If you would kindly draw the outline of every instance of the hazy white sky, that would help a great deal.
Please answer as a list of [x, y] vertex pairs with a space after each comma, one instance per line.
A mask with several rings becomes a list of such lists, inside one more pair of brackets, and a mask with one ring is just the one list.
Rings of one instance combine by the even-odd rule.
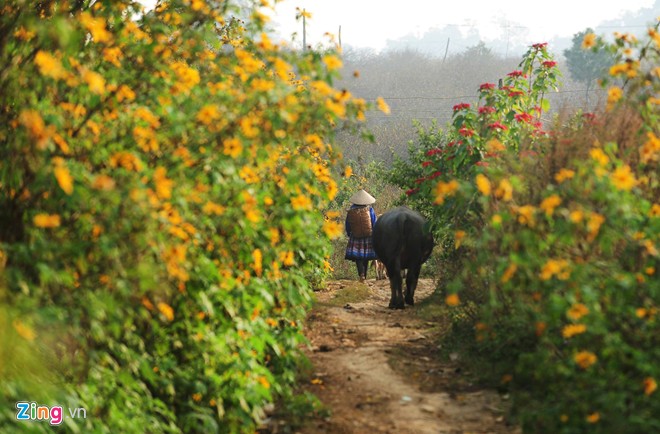
[[[505, 25], [524, 26], [529, 43], [544, 42], [555, 36], [570, 36], [589, 27], [594, 27], [602, 21], [617, 18], [627, 11], [634, 11], [653, 5], [654, 0], [548, 0], [544, 1], [524, 0], [297, 0], [284, 0], [276, 6], [276, 14], [272, 16], [276, 30], [288, 39], [293, 32], [298, 32], [298, 41], [302, 40], [302, 24], [295, 21], [296, 7], [303, 8], [312, 13], [312, 19], [307, 21], [307, 43], [314, 45], [325, 40], [322, 36], [325, 31], [337, 34], [340, 24], [342, 31], [342, 43], [358, 47], [370, 47], [378, 50], [385, 46], [387, 39], [395, 39], [410, 33], [420, 35], [430, 28], [436, 27], [441, 28], [448, 24], [459, 25], [463, 32], [475, 27], [486, 41], [502, 36], [506, 31]], [[649, 22], [656, 17], [650, 16]]]

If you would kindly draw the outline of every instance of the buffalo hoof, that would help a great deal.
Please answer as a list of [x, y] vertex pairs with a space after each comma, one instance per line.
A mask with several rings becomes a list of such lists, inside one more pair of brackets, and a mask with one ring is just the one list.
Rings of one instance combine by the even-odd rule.
[[391, 300], [388, 306], [389, 309], [405, 309], [405, 306], [403, 302], [399, 302], [397, 303]]
[[414, 304], [414, 300], [411, 296], [410, 298], [406, 297], [405, 302], [407, 304], [411, 306], [415, 305]]

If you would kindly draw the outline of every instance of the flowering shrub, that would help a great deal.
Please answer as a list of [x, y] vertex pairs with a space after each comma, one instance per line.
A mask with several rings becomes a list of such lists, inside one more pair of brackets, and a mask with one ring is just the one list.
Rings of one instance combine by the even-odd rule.
[[[290, 397], [303, 339], [300, 323], [311, 296], [307, 276], [324, 266], [330, 238], [341, 224], [320, 214], [338, 192], [331, 170], [337, 155], [331, 144], [335, 124], [364, 116], [365, 103], [330, 86], [341, 63], [336, 52], [308, 51], [302, 54], [273, 43], [263, 31], [268, 1], [252, 2], [241, 10], [230, 2], [191, 0], [159, 1], [154, 10], [145, 14], [140, 3], [128, 0], [107, 1], [33, 2], [14, 0], [1, 5], [0, 143], [0, 289], [9, 319], [0, 324], [3, 347], [13, 341], [26, 350], [3, 356], [0, 366], [35, 363], [35, 370], [2, 370], [0, 425], [16, 427], [12, 402], [30, 397], [28, 375], [50, 370], [59, 380], [38, 374], [38, 381], [52, 382], [61, 393], [44, 397], [87, 409], [87, 420], [65, 420], [73, 431], [99, 432], [187, 432], [252, 432], [263, 417], [263, 406], [278, 397]], [[37, 361], [23, 356], [30, 350], [41, 354]]]

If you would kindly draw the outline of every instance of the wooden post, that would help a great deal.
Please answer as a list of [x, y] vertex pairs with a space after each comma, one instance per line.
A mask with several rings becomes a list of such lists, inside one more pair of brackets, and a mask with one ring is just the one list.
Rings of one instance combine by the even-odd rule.
[[341, 33], [341, 25], [339, 25], [338, 36], [338, 42], [340, 50], [341, 50], [342, 46]]
[[449, 45], [450, 41], [450, 39], [449, 37], [447, 41], [445, 53], [443, 59], [443, 63], [445, 62], [448, 52]]
[[302, 13], [303, 19], [303, 51], [306, 51], [307, 47], [306, 38], [306, 12], [304, 8], [303, 10], [303, 15]]

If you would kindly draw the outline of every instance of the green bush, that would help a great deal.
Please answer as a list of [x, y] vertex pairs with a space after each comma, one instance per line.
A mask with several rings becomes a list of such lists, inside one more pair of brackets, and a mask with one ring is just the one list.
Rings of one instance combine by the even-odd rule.
[[[144, 15], [141, 4], [131, 1], [32, 2], [16, 0], [1, 5], [0, 140], [0, 293], [9, 319], [0, 324], [1, 352], [0, 424], [2, 431], [27, 429], [48, 430], [46, 422], [22, 424], [15, 419], [17, 399], [87, 409], [87, 419], [65, 419], [68, 431], [81, 432], [253, 432], [264, 417], [263, 407], [277, 398], [290, 399], [301, 354], [301, 321], [310, 302], [310, 277], [325, 267], [330, 238], [340, 233], [341, 223], [321, 215], [338, 191], [331, 171], [338, 157], [331, 144], [336, 124], [362, 117], [367, 104], [331, 87], [341, 62], [335, 51], [299, 53], [271, 42], [263, 31], [267, 2], [235, 3], [192, 0], [159, 2], [155, 10]], [[19, 352], [5, 352], [15, 342]]]

